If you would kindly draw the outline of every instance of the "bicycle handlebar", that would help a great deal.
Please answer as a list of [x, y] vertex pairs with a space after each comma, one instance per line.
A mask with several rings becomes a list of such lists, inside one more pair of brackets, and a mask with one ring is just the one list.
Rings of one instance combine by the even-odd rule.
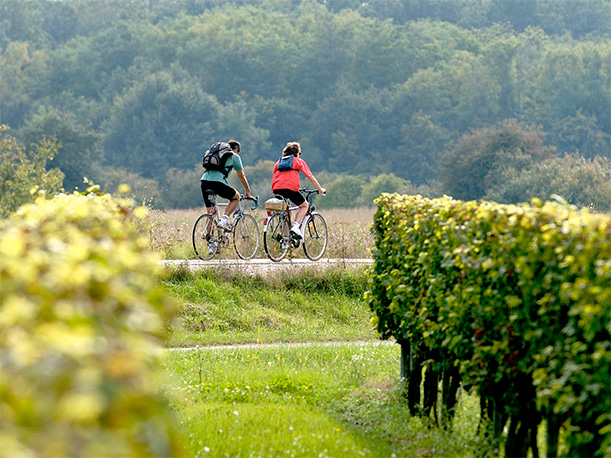
[[251, 200], [253, 203], [253, 208], [252, 206], [251, 210], [254, 210], [258, 208], [259, 202], [259, 196], [251, 197], [246, 197], [243, 195], [240, 196], [240, 201], [245, 200]]
[[[318, 190], [316, 189], [312, 189], [302, 188], [298, 190], [301, 192], [303, 192], [309, 194], [318, 193]], [[321, 195], [326, 196], [326, 192]]]
[[[311, 206], [313, 203], [313, 195], [318, 195], [318, 190], [316, 189], [312, 189], [303, 188], [299, 189], [299, 191], [306, 194], [305, 198]], [[321, 195], [326, 196], [326, 192]]]

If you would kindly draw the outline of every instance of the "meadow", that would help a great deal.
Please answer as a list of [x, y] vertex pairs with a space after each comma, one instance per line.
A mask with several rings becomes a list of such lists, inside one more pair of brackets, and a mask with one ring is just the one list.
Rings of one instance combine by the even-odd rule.
[[243, 344], [346, 341], [375, 340], [377, 336], [370, 321], [373, 316], [363, 300], [367, 277], [364, 268], [324, 270], [312, 267], [258, 275], [234, 272], [229, 268], [211, 268], [200, 271], [196, 274], [180, 269], [170, 272], [162, 283], [178, 303], [178, 315], [168, 330], [167, 345], [173, 347]]
[[402, 397], [398, 375], [399, 353], [397, 345], [387, 345], [373, 343], [290, 345], [192, 349], [188, 351], [170, 351], [163, 362], [171, 380], [171, 396], [177, 416], [188, 437], [192, 456], [229, 457], [442, 457], [473, 456], [477, 442], [477, 397], [465, 394], [461, 400], [454, 426], [450, 431], [437, 428], [428, 419], [410, 416]]
[[[351, 209], [327, 209], [319, 211], [327, 221], [329, 236], [329, 243], [324, 257], [345, 259], [356, 258], [370, 258], [370, 250], [373, 246], [373, 237], [369, 229], [373, 221], [375, 207], [360, 207]], [[150, 224], [147, 235], [150, 243], [151, 249], [160, 253], [164, 259], [196, 259], [191, 240], [193, 227], [197, 218], [204, 211], [204, 207], [196, 209], [182, 210], [152, 210], [148, 216]], [[243, 209], [254, 216], [259, 223], [261, 242], [255, 258], [265, 258], [266, 254], [263, 248], [263, 219], [266, 215], [263, 209], [250, 210], [247, 203]], [[221, 253], [221, 257], [234, 259], [238, 257], [233, 250], [227, 250]], [[294, 251], [294, 257], [305, 258], [302, 248]]]
[[162, 285], [178, 303], [177, 318], [167, 330], [166, 341], [170, 347], [163, 355], [164, 379], [180, 427], [187, 436], [190, 456], [205, 457], [464, 457], [475, 456], [486, 448], [484, 439], [477, 434], [479, 415], [479, 398], [463, 390], [453, 427], [445, 429], [436, 426], [434, 418], [411, 416], [406, 404], [400, 373], [400, 349], [395, 341], [380, 341], [371, 322], [373, 315], [363, 298], [367, 285], [367, 268], [351, 269], [297, 269], [289, 275], [276, 273], [260, 276], [222, 270], [209, 269], [196, 273], [174, 268], [162, 276]]

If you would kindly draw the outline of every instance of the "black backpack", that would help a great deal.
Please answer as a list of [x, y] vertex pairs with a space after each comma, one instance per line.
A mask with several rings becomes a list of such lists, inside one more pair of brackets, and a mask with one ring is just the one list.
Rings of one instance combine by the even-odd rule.
[[233, 152], [229, 144], [225, 142], [216, 142], [203, 154], [202, 167], [209, 171], [213, 170], [221, 172], [226, 178], [232, 169], [226, 170], [226, 161], [232, 156]]
[[294, 170], [292, 167], [294, 157], [295, 156], [291, 154], [287, 156], [282, 156], [279, 161], [278, 167], [278, 171], [287, 171]]

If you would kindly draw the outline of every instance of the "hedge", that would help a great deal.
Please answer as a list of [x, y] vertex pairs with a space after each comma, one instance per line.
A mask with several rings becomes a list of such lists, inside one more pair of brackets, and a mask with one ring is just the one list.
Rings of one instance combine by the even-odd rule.
[[[409, 407], [415, 413], [429, 413], [438, 401], [438, 386], [441, 382], [441, 403], [444, 425], [451, 421], [460, 385], [479, 393], [482, 407], [482, 425], [496, 444], [505, 442], [505, 456], [526, 456], [530, 447], [537, 454], [536, 434], [538, 425], [545, 419], [547, 426], [547, 456], [557, 456], [560, 430], [565, 430], [565, 449], [569, 456], [608, 456], [611, 452], [611, 321], [611, 219], [608, 215], [596, 214], [560, 203], [533, 201], [531, 205], [502, 205], [489, 202], [462, 202], [446, 197], [432, 200], [417, 196], [383, 194], [378, 200], [373, 230], [375, 237], [374, 263], [367, 297], [375, 316], [378, 330], [383, 338], [394, 337], [402, 346], [402, 373], [405, 378]], [[424, 400], [419, 400], [424, 367]]]
[[164, 315], [172, 311], [171, 305], [156, 285], [154, 272], [155, 260], [146, 250], [146, 242], [139, 237], [137, 229], [138, 211], [94, 190], [88, 195], [61, 195], [51, 200], [40, 198], [33, 204], [24, 205], [8, 219], [0, 221], [0, 402], [0, 456], [76, 457], [81, 456], [174, 456], [182, 453], [179, 436], [174, 428], [170, 410], [159, 388], [155, 365]]

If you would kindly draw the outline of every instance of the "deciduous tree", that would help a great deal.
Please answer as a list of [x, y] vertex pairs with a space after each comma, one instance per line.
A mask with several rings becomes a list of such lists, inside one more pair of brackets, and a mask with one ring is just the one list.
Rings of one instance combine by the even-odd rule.
[[464, 200], [480, 199], [484, 197], [488, 189], [495, 186], [501, 178], [500, 171], [505, 168], [512, 167], [517, 170], [521, 169], [550, 156], [552, 149], [543, 145], [543, 135], [541, 131], [528, 127], [522, 126], [514, 120], [507, 120], [494, 127], [480, 129], [462, 137], [456, 146], [442, 158], [441, 164], [440, 179], [443, 191], [457, 199]]
[[68, 191], [72, 191], [76, 188], [82, 187], [84, 178], [91, 177], [96, 164], [101, 163], [101, 153], [97, 146], [100, 136], [89, 127], [79, 124], [75, 116], [71, 113], [63, 113], [53, 108], [49, 109], [41, 107], [37, 113], [29, 120], [19, 132], [19, 138], [21, 143], [27, 146], [32, 145], [45, 136], [58, 139], [57, 153], [50, 159], [50, 166], [59, 168], [64, 175], [63, 187]]

